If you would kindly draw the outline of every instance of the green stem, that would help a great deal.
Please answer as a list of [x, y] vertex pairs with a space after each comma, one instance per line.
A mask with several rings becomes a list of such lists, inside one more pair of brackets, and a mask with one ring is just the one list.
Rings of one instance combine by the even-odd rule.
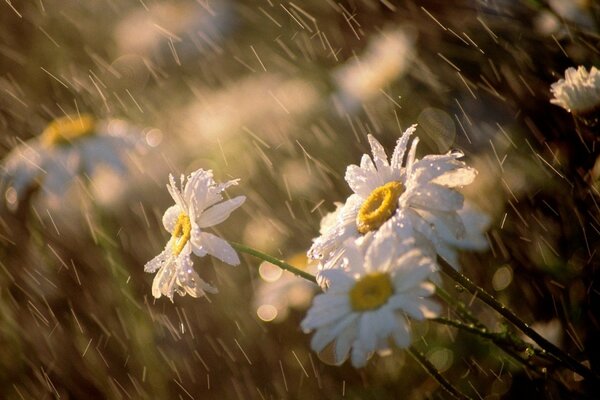
[[[455, 327], [469, 333], [490, 341], [514, 360], [525, 367], [538, 374], [547, 377], [557, 384], [559, 387], [567, 393], [574, 393], [571, 389], [567, 388], [561, 380], [554, 377], [549, 373], [533, 363], [527, 358], [522, 357], [520, 352], [525, 351], [530, 351], [537, 356], [546, 358], [550, 355], [543, 350], [535, 349], [528, 344], [512, 336], [508, 336], [501, 332], [491, 332], [486, 329], [488, 328], [480, 329], [474, 326], [457, 321], [443, 318], [434, 318], [429, 321]], [[553, 361], [558, 360], [551, 356]]]
[[435, 294], [441, 299], [449, 305], [454, 306], [457, 313], [461, 318], [470, 323], [480, 328], [484, 329], [486, 328], [471, 312], [465, 305], [464, 303], [460, 301], [455, 297], [451, 296], [447, 291], [440, 287], [436, 285]]
[[[525, 351], [533, 355], [544, 357], [550, 356], [544, 350], [539, 350], [518, 338], [508, 332], [494, 332], [489, 330], [484, 326], [476, 326], [472, 324], [466, 324], [460, 321], [444, 318], [431, 318], [430, 321], [441, 324], [451, 326], [464, 331], [481, 337], [482, 338], [490, 340], [501, 349], [505, 350], [507, 346], [519, 352]], [[551, 356], [552, 361], [560, 361]]]
[[530, 327], [509, 309], [480, 287], [475, 284], [465, 276], [457, 271], [444, 260], [438, 256], [438, 264], [443, 272], [485, 303], [491, 307], [514, 325], [526, 335], [532, 339], [543, 349], [557, 358], [566, 366], [573, 371], [586, 378], [593, 380], [599, 380], [597, 376], [593, 371], [581, 364], [571, 356], [544, 338]]
[[455, 398], [458, 399], [470, 400], [471, 398], [462, 393], [446, 380], [436, 368], [426, 357], [426, 356], [412, 346], [407, 349], [407, 350], [410, 355], [443, 387], [447, 392]]
[[315, 276], [304, 271], [285, 262], [281, 260], [259, 251], [242, 244], [234, 242], [229, 242], [233, 248], [240, 252], [245, 253], [278, 266], [283, 269], [312, 282], [317, 283], [316, 277]]

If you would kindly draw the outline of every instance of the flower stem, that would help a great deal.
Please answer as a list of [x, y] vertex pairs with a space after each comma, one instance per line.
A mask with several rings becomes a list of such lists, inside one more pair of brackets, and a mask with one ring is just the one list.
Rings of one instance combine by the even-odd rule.
[[462, 393], [445, 379], [432, 363], [426, 358], [426, 356], [412, 346], [407, 349], [407, 350], [410, 355], [443, 387], [450, 395], [457, 399], [466, 400], [470, 400], [471, 398]]
[[446, 290], [436, 285], [435, 292], [438, 297], [449, 305], [455, 307], [456, 313], [464, 320], [474, 325], [479, 328], [486, 328], [471, 312], [465, 305], [465, 304], [449, 294]]
[[457, 271], [444, 260], [438, 256], [438, 264], [443, 272], [470, 292], [478, 297], [485, 303], [491, 307], [514, 325], [526, 335], [532, 339], [542, 348], [557, 358], [567, 367], [573, 371], [584, 377], [595, 381], [599, 380], [598, 376], [591, 370], [580, 363], [571, 356], [544, 338], [530, 327], [513, 312], [480, 287], [475, 284], [465, 276]]
[[254, 249], [242, 244], [234, 242], [230, 242], [231, 246], [236, 250], [240, 252], [245, 253], [278, 266], [283, 269], [314, 283], [317, 283], [316, 277], [313, 275], [306, 272], [283, 261], [274, 257]]
[[464, 331], [481, 337], [481, 338], [489, 340], [504, 351], [508, 347], [518, 352], [526, 351], [533, 355], [545, 357], [549, 356], [552, 360], [556, 361], [555, 357], [542, 350], [538, 350], [531, 345], [512, 335], [508, 332], [497, 332], [491, 331], [484, 326], [477, 326], [473, 324], [466, 324], [460, 321], [439, 317], [441, 318], [431, 318], [430, 321], [441, 324], [451, 326]]

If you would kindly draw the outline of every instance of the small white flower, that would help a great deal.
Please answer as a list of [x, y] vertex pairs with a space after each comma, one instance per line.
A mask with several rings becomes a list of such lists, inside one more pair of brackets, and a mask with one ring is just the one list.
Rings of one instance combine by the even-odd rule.
[[584, 66], [580, 66], [576, 69], [571, 67], [565, 71], [565, 78], [556, 82], [551, 85], [551, 90], [554, 96], [550, 102], [561, 107], [575, 115], [583, 115], [591, 113], [600, 108], [600, 70], [593, 66], [588, 73]]
[[201, 230], [222, 222], [245, 201], [245, 196], [240, 196], [224, 201], [221, 192], [228, 187], [237, 184], [239, 180], [233, 180], [218, 184], [214, 181], [212, 172], [199, 169], [188, 176], [187, 181], [181, 175], [181, 189], [177, 187], [175, 180], [171, 174], [167, 188], [176, 204], [165, 210], [162, 221], [165, 229], [172, 235], [161, 253], [145, 265], [144, 270], [149, 273], [158, 272], [153, 281], [152, 293], [155, 298], [160, 298], [162, 294], [172, 299], [175, 291], [182, 296], [188, 294], [194, 297], [202, 296], [205, 292], [216, 293], [217, 289], [203, 281], [193, 269], [193, 263], [190, 256], [192, 252], [200, 257], [209, 254], [230, 265], [239, 265], [240, 259], [229, 243], [215, 235]]
[[315, 240], [307, 255], [314, 259], [328, 260], [336, 257], [342, 249], [342, 244], [349, 238], [359, 241], [366, 246], [376, 237], [384, 234], [394, 236], [399, 243], [411, 237], [420, 246], [431, 249], [432, 256], [436, 253], [451, 262], [455, 257], [455, 253], [440, 232], [449, 232], [456, 240], [465, 237], [466, 229], [458, 212], [463, 206], [463, 196], [455, 188], [472, 183], [477, 171], [458, 160], [464, 155], [459, 150], [442, 155], [428, 155], [419, 160], [415, 159], [416, 149], [419, 139], [414, 139], [404, 162], [409, 139], [416, 128], [415, 124], [405, 131], [398, 141], [391, 158], [389, 160], [382, 146], [373, 136], [369, 135], [369, 140], [373, 156], [363, 155], [360, 166], [350, 165], [347, 169], [345, 178], [353, 192], [344, 205], [337, 213], [336, 223]]
[[96, 121], [89, 114], [79, 116], [66, 116], [52, 121], [40, 135], [15, 147], [4, 159], [0, 168], [0, 179], [7, 188], [6, 197], [10, 207], [14, 208], [27, 191], [39, 185], [46, 194], [56, 197], [61, 197], [77, 175], [92, 176], [98, 166], [105, 165], [122, 175], [127, 170], [124, 158], [126, 153], [138, 147], [137, 131], [124, 121], [116, 120]]
[[328, 288], [325, 293], [316, 296], [311, 307], [301, 325], [302, 329], [306, 331], [316, 330], [311, 342], [312, 349], [319, 353], [327, 349], [332, 351], [335, 364], [341, 364], [351, 352], [352, 365], [357, 368], [364, 366], [373, 352], [387, 350], [394, 344], [403, 349], [411, 344], [411, 335], [407, 317], [420, 320], [437, 316], [440, 310], [439, 305], [427, 298], [434, 293], [434, 286], [427, 280], [436, 269], [435, 263], [416, 248], [403, 252], [395, 250], [395, 241], [388, 238], [378, 238], [366, 252], [353, 241], [347, 241], [342, 263], [343, 267], [322, 271], [328, 282]]

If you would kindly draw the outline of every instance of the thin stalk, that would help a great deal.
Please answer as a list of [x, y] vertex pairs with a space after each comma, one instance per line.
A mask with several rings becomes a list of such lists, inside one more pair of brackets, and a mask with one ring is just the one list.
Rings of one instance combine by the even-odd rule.
[[[469, 333], [490, 341], [515, 361], [541, 376], [546, 377], [556, 383], [560, 388], [568, 393], [574, 393], [571, 389], [567, 388], [561, 380], [557, 379], [550, 373], [546, 372], [526, 358], [522, 357], [518, 352], [525, 350], [529, 351], [533, 349], [533, 354], [543, 357], [547, 357], [550, 355], [543, 350], [541, 352], [525, 343], [521, 341], [515, 341], [516, 338], [512, 337], [507, 338], [501, 333], [487, 331], [487, 329], [480, 329], [471, 325], [468, 325], [458, 321], [442, 318], [434, 318], [429, 321], [455, 327]], [[580, 393], [576, 393], [584, 398], [588, 398]], [[551, 354], [552, 361], [557, 361]]]
[[229, 242], [233, 248], [240, 252], [245, 253], [278, 266], [283, 269], [314, 283], [317, 283], [315, 276], [302, 270], [274, 257], [254, 249], [242, 244], [234, 242]]
[[488, 328], [484, 326], [479, 327], [472, 324], [466, 324], [460, 321], [439, 317], [441, 318], [431, 318], [430, 321], [441, 324], [451, 326], [456, 328], [481, 337], [481, 338], [490, 340], [501, 349], [505, 350], [505, 346], [509, 346], [517, 351], [525, 351], [533, 355], [541, 357], [548, 358], [553, 361], [562, 361], [557, 359], [552, 355], [543, 350], [538, 350], [531, 345], [512, 335], [507, 332], [495, 332], [488, 330]]
[[441, 299], [449, 305], [454, 306], [458, 315], [463, 319], [468, 322], [473, 324], [478, 327], [484, 329], [486, 328], [471, 312], [465, 305], [465, 304], [449, 294], [446, 290], [436, 285], [435, 294]]
[[471, 398], [465, 395], [452, 385], [449, 381], [445, 379], [432, 363], [426, 358], [426, 356], [412, 346], [407, 349], [407, 350], [410, 355], [420, 364], [422, 368], [426, 370], [446, 391], [456, 399], [467, 400], [471, 400]]
[[532, 339], [543, 349], [557, 358], [567, 367], [573, 371], [584, 377], [595, 381], [599, 380], [598, 376], [593, 371], [581, 364], [571, 356], [544, 338], [530, 327], [513, 312], [480, 287], [475, 284], [465, 276], [456, 270], [441, 258], [438, 257], [438, 264], [444, 273], [495, 310], [514, 325], [526, 335]]

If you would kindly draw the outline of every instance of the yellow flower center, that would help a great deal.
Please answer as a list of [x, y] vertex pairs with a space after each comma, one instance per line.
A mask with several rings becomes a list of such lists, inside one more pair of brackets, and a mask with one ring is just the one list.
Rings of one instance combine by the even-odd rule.
[[359, 279], [349, 293], [351, 306], [354, 311], [366, 311], [378, 308], [387, 302], [389, 298], [393, 293], [393, 288], [390, 275], [386, 273], [378, 273], [372, 273]]
[[357, 215], [356, 222], [358, 231], [363, 234], [377, 229], [392, 216], [397, 207], [398, 200], [404, 189], [403, 185], [397, 181], [392, 181], [373, 190], [362, 204]]
[[51, 146], [67, 144], [76, 139], [93, 134], [95, 126], [95, 121], [93, 117], [83, 113], [81, 116], [68, 116], [55, 119], [45, 128], [41, 135], [42, 141], [45, 145], [51, 147]]
[[173, 253], [176, 257], [180, 254], [184, 247], [191, 238], [191, 232], [192, 228], [190, 218], [183, 212], [179, 214], [179, 215], [172, 233], [172, 238], [174, 239], [173, 246]]

